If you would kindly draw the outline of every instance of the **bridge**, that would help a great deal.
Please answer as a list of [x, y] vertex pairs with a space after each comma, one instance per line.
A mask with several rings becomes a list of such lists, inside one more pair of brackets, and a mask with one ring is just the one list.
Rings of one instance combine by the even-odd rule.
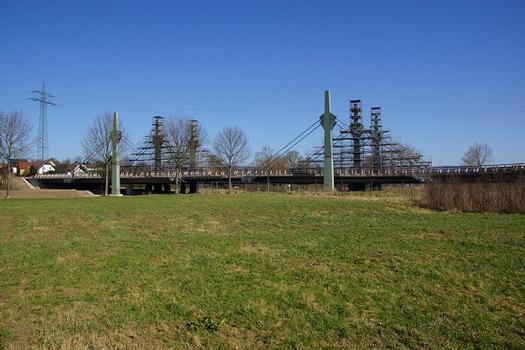
[[[187, 170], [180, 173], [178, 179], [175, 171], [164, 171], [128, 169], [124, 168], [121, 174], [121, 183], [126, 189], [127, 194], [136, 193], [137, 184], [143, 192], [150, 193], [168, 193], [172, 191], [173, 186], [180, 186], [179, 191], [183, 193], [194, 193], [198, 191], [199, 185], [205, 185], [219, 187], [227, 186], [229, 177], [227, 171], [205, 169]], [[245, 167], [232, 172], [232, 183], [238, 187], [251, 184], [294, 185], [323, 185], [323, 170], [319, 168], [304, 169], [300, 171], [286, 170], [278, 170], [267, 172], [259, 168]], [[414, 172], [400, 169], [378, 173], [373, 171], [354, 171], [348, 170], [335, 172], [335, 182], [340, 190], [358, 190], [367, 188], [380, 189], [383, 184], [422, 183]], [[99, 172], [97, 173], [75, 176], [64, 174], [35, 175], [30, 181], [35, 185], [42, 188], [72, 188], [90, 190], [96, 193], [101, 193], [105, 182], [105, 175]]]
[[[481, 179], [493, 181], [512, 181], [523, 178], [525, 163], [487, 165], [481, 166], [457, 166], [435, 167], [418, 152], [394, 140], [388, 129], [383, 128], [381, 107], [371, 107], [369, 128], [364, 127], [360, 100], [350, 100], [349, 124], [339, 120], [330, 111], [330, 96], [328, 90], [325, 94], [325, 113], [289, 142], [270, 157], [266, 163], [258, 167], [237, 167], [231, 175], [231, 179], [235, 186], [254, 184], [316, 185], [324, 183], [324, 189], [333, 190], [335, 186], [340, 190], [379, 190], [384, 184], [417, 184], [433, 181], [448, 181], [459, 178], [471, 181]], [[174, 187], [184, 193], [196, 193], [200, 185], [222, 187], [228, 182], [230, 176], [224, 167], [210, 165], [210, 153], [202, 147], [198, 133], [199, 128], [198, 121], [192, 120], [187, 124], [189, 137], [185, 142], [184, 164], [176, 159], [180, 152], [171, 142], [163, 126], [163, 117], [155, 116], [152, 129], [143, 145], [134, 147], [133, 157], [120, 166], [120, 161], [113, 168], [111, 179], [117, 178], [115, 193], [121, 193], [123, 185], [127, 194], [142, 193], [171, 193]], [[84, 174], [56, 174], [36, 175], [30, 180], [34, 185], [44, 188], [72, 188], [89, 190], [100, 194], [108, 181], [104, 171]], [[284, 168], [273, 166], [297, 145], [321, 126], [324, 130], [324, 145], [316, 148], [293, 165]], [[115, 125], [112, 133], [114, 154], [118, 154], [120, 139], [117, 114], [115, 117]], [[338, 130], [334, 135], [332, 129], [337, 126]]]
[[[453, 179], [460, 177], [464, 179], [479, 180], [515, 181], [518, 179], [525, 180], [525, 163], [514, 163], [477, 166], [450, 166], [421, 168], [401, 168], [383, 169], [379, 172], [375, 169], [336, 169], [334, 176], [336, 187], [340, 190], [350, 190], [381, 189], [382, 185], [389, 184], [420, 184], [435, 180]], [[195, 193], [202, 184], [210, 186], [222, 187], [228, 184], [228, 173], [223, 170], [211, 170], [206, 168], [191, 170], [186, 170], [179, 174], [180, 178], [177, 182], [177, 174], [173, 171], [140, 170], [135, 168], [123, 168], [121, 172], [121, 183], [126, 189], [126, 194], [143, 193], [171, 193], [173, 186], [180, 186], [179, 191], [183, 193]], [[313, 168], [297, 170], [278, 170], [267, 172], [262, 169], [254, 167], [243, 167], [233, 172], [232, 179], [234, 184], [239, 187], [248, 184], [265, 184], [269, 183], [273, 185], [319, 185], [323, 183], [323, 168]], [[103, 172], [97, 172], [83, 175], [49, 174], [36, 175], [30, 179], [33, 184], [42, 188], [72, 188], [92, 191], [96, 193], [102, 193], [105, 182], [105, 176]]]

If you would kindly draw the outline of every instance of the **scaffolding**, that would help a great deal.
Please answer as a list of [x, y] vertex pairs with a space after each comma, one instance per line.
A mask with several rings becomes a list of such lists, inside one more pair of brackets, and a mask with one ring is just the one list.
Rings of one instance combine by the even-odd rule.
[[[389, 171], [405, 170], [413, 172], [422, 171], [431, 166], [431, 162], [423, 159], [422, 155], [411, 147], [402, 144], [391, 136], [390, 130], [383, 128], [381, 107], [371, 107], [370, 112], [370, 127], [365, 127], [362, 113], [363, 109], [361, 100], [350, 100], [349, 107], [349, 125], [338, 120], [339, 134], [333, 138], [334, 142], [334, 169], [336, 173], [351, 172], [363, 172], [380, 174]], [[319, 147], [311, 153], [301, 162], [300, 167], [305, 168], [321, 168], [323, 148]]]
[[153, 119], [152, 128], [149, 135], [146, 136], [142, 146], [138, 147], [135, 153], [133, 153], [131, 158], [129, 161], [129, 166], [133, 166], [159, 171], [165, 170], [170, 165], [170, 144], [165, 134], [163, 123], [164, 118], [160, 116], [155, 116]]
[[176, 169], [176, 159], [184, 158], [182, 162], [183, 169], [193, 170], [202, 167], [207, 158], [208, 151], [203, 148], [202, 141], [199, 137], [199, 124], [197, 120], [189, 120], [187, 124], [188, 132], [187, 146], [181, 147], [176, 147], [171, 143], [164, 126], [164, 117], [156, 116], [153, 119], [152, 128], [149, 135], [146, 136], [142, 146], [138, 147], [127, 163], [127, 167], [131, 167], [157, 171], [167, 171]]

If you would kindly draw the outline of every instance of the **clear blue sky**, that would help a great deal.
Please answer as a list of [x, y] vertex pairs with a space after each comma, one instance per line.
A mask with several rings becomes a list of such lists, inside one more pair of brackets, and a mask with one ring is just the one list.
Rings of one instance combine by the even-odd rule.
[[[44, 79], [58, 106], [48, 109], [50, 155], [60, 159], [81, 154], [80, 140], [92, 118], [103, 111], [119, 111], [132, 140], [138, 143], [148, 131], [154, 115], [195, 117], [206, 127], [211, 139], [223, 126], [239, 126], [247, 132], [252, 150], [256, 151], [266, 144], [278, 149], [315, 120], [323, 112], [323, 91], [330, 88], [333, 98], [333, 110], [340, 120], [348, 122], [348, 99], [363, 99], [367, 123], [369, 106], [382, 105], [384, 123], [397, 138], [418, 148], [437, 165], [458, 163], [464, 150], [474, 142], [488, 143], [494, 150], [496, 163], [525, 161], [525, 0], [424, 1], [62, 1], [0, 1], [0, 110], [22, 109], [37, 130], [39, 105], [27, 100], [31, 90], [38, 89]], [[304, 151], [321, 142], [321, 133], [305, 141], [299, 150]]]

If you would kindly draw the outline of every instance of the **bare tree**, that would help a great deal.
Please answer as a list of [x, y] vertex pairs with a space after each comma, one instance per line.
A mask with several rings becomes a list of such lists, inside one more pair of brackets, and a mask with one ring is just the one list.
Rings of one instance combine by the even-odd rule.
[[78, 164], [82, 163], [83, 159], [81, 156], [75, 156], [72, 161], [74, 163]]
[[22, 113], [18, 111], [12, 112], [0, 112], [0, 160], [7, 162], [6, 191], [5, 198], [8, 199], [10, 195], [10, 180], [11, 174], [10, 163], [12, 159], [23, 156], [28, 150], [30, 146], [30, 139], [31, 127], [29, 123], [25, 118]]
[[210, 170], [217, 171], [225, 168], [223, 163], [222, 162], [215, 154], [211, 153], [210, 152], [207, 156], [206, 162], [207, 166]]
[[214, 151], [216, 156], [228, 171], [229, 187], [230, 193], [232, 189], [232, 183], [231, 179], [233, 170], [248, 159], [250, 154], [247, 137], [243, 131], [237, 127], [227, 127], [219, 132], [214, 141]]
[[423, 158], [423, 154], [413, 146], [406, 144], [400, 144], [399, 147], [399, 156], [400, 156], [402, 160], [413, 161], [418, 161], [422, 159]]
[[183, 166], [189, 162], [189, 154], [190, 140], [191, 138], [189, 124], [187, 119], [178, 119], [170, 118], [165, 123], [165, 133], [170, 145], [169, 154], [170, 160], [173, 164], [175, 168], [176, 180], [175, 178], [176, 188], [176, 193], [179, 193], [179, 186], [178, 186]]
[[274, 150], [269, 146], [263, 146], [262, 150], [255, 154], [255, 165], [263, 170], [267, 178], [267, 188], [268, 194], [270, 191], [270, 176], [272, 171], [279, 170], [283, 170], [287, 169], [288, 161], [288, 156], [291, 155], [293, 159], [294, 155], [287, 153], [281, 156], [276, 156]]
[[294, 150], [291, 150], [286, 153], [284, 157], [287, 169], [294, 169], [300, 167], [301, 163], [302, 163], [303, 159], [298, 151]]
[[[109, 112], [105, 112], [104, 114], [99, 115], [93, 119], [91, 124], [88, 128], [87, 133], [81, 142], [86, 163], [91, 163], [91, 162], [100, 164], [104, 170], [105, 182], [104, 195], [108, 195], [109, 181], [109, 171], [112, 161], [112, 144], [111, 135], [113, 128], [113, 113]], [[127, 153], [127, 143], [121, 141], [120, 148], [121, 156]], [[126, 138], [123, 126], [120, 124], [120, 129], [122, 132], [122, 140]]]
[[491, 148], [488, 144], [480, 144], [476, 143], [471, 145], [465, 153], [462, 159], [462, 165], [469, 166], [476, 166], [478, 167], [487, 164], [493, 160], [493, 152]]
[[[175, 168], [176, 178], [176, 183], [178, 184], [184, 166], [195, 168], [198, 161], [198, 154], [206, 143], [207, 135], [206, 131], [194, 120], [183, 118], [169, 118], [165, 124], [165, 134], [170, 145], [169, 154], [170, 159]], [[176, 194], [179, 189], [177, 185]]]
[[70, 158], [67, 158], [57, 163], [55, 167], [55, 172], [58, 173], [66, 173], [70, 170], [73, 163], [72, 162]]
[[[411, 167], [417, 164], [422, 161], [423, 157], [422, 153], [414, 147], [410, 145], [406, 144], [400, 144], [396, 146], [389, 150], [390, 156], [386, 159], [381, 160], [382, 166], [401, 167]], [[367, 163], [369, 167], [374, 167], [373, 159], [368, 159]]]
[[266, 176], [267, 180], [267, 192], [270, 193], [270, 174], [273, 169], [274, 155], [273, 157], [274, 151], [270, 146], [263, 146], [262, 150], [255, 154], [255, 165], [263, 170]]

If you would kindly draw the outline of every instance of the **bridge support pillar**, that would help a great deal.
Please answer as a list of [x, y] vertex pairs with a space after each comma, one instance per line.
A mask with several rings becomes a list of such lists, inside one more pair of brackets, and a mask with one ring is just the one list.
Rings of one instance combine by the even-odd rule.
[[186, 192], [186, 184], [185, 182], [181, 182], [180, 185], [180, 189], [179, 193], [181, 194], [185, 194]]
[[372, 183], [371, 188], [372, 191], [381, 191], [382, 189], [382, 184], [380, 183]]
[[153, 187], [153, 192], [156, 194], [162, 194], [163, 192], [163, 185], [161, 184], [154, 184]]
[[349, 183], [348, 185], [349, 191], [366, 191], [367, 185], [366, 183], [360, 182], [358, 183]]
[[336, 122], [336, 116], [331, 113], [330, 98], [330, 93], [327, 89], [325, 92], [325, 110], [324, 114], [320, 118], [320, 123], [324, 130], [324, 160], [323, 183], [323, 190], [327, 192], [334, 192], [334, 178], [333, 155], [333, 135], [332, 131], [335, 126]]
[[113, 130], [111, 134], [112, 148], [112, 171], [111, 182], [112, 180], [111, 189], [111, 196], [122, 196], [120, 189], [120, 157], [119, 146], [121, 139], [122, 134], [119, 128], [118, 113], [115, 111], [113, 121]]
[[190, 187], [189, 185], [190, 189], [189, 187], [189, 193], [193, 194], [198, 192], [198, 182], [196, 181], [192, 181], [189, 183]]
[[128, 184], [127, 186], [126, 184], [126, 195], [134, 195], [134, 189], [132, 184]]

